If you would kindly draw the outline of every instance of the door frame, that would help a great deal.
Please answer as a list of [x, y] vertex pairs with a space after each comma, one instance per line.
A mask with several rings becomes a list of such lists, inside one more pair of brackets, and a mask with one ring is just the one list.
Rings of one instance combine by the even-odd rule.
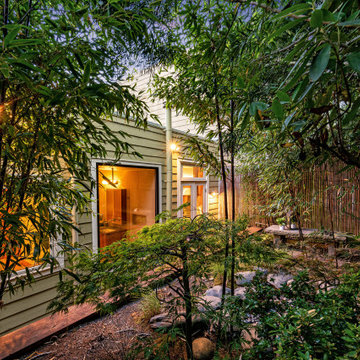
[[[182, 173], [183, 165], [200, 166], [190, 159], [186, 159], [178, 158], [177, 161], [177, 207], [180, 207], [182, 204], [182, 186], [185, 184], [204, 184], [204, 204], [203, 202], [204, 210], [205, 214], [208, 210], [208, 204], [209, 200], [208, 196], [209, 192], [209, 174], [201, 178], [183, 178]], [[176, 217], [183, 217], [183, 210], [179, 210]]]
[[92, 178], [95, 182], [95, 187], [91, 193], [92, 213], [91, 217], [92, 225], [92, 246], [93, 252], [97, 252], [99, 248], [99, 237], [98, 214], [98, 165], [108, 165], [130, 167], [147, 168], [151, 168], [156, 170], [157, 185], [157, 191], [156, 206], [158, 213], [162, 213], [162, 165], [158, 163], [153, 163], [137, 161], [125, 160], [116, 161], [111, 159], [91, 159], [91, 174]]

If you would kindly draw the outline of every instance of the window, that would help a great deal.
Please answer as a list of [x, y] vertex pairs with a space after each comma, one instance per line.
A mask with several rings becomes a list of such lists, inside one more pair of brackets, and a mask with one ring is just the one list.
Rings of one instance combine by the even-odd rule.
[[182, 177], [185, 178], [203, 178], [203, 169], [197, 166], [187, 165], [183, 165], [182, 170]]
[[179, 162], [178, 171], [179, 176], [178, 185], [179, 192], [178, 199], [178, 206], [189, 203], [189, 206], [184, 207], [179, 216], [194, 218], [194, 217], [207, 211], [207, 188], [208, 182], [206, 177], [204, 177], [204, 172], [202, 168], [187, 162], [181, 161]]
[[158, 199], [157, 192], [158, 174], [156, 168], [151, 168], [117, 165], [98, 165], [98, 223], [99, 247], [103, 247], [127, 237], [127, 234], [134, 234], [146, 225], [151, 225], [155, 223], [155, 217], [158, 211]]

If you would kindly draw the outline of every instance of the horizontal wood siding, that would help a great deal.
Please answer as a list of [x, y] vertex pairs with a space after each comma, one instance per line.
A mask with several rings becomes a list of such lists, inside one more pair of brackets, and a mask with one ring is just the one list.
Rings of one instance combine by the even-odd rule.
[[[146, 72], [143, 72], [135, 75], [133, 81], [129, 82], [130, 84], [134, 85], [137, 93], [142, 92], [140, 97], [148, 106], [150, 115], [151, 114], [157, 115], [159, 120], [164, 127], [165, 125], [165, 99], [153, 99], [150, 94], [151, 90], [152, 73], [150, 71]], [[195, 126], [191, 123], [189, 118], [183, 115], [175, 110], [172, 110], [172, 125], [174, 129], [180, 130], [186, 132], [188, 131], [192, 134], [196, 134], [196, 130]], [[172, 74], [168, 72], [164, 72], [160, 74], [163, 76], [172, 76]]]
[[[51, 299], [55, 296], [58, 277], [57, 273], [40, 277], [31, 287], [26, 286], [24, 290], [19, 289], [13, 297], [6, 293], [4, 300], [5, 305], [0, 311], [0, 336], [48, 315], [47, 308]], [[133, 122], [125, 123], [121, 118], [116, 118], [115, 120], [107, 123], [114, 132], [121, 130], [125, 132], [131, 136], [124, 139], [132, 145], [134, 150], [142, 154], [143, 158], [137, 158], [133, 156], [124, 155], [121, 160], [130, 160], [138, 162], [143, 162], [147, 164], [160, 164], [162, 171], [161, 197], [162, 209], [166, 210], [166, 142], [164, 129], [159, 126], [149, 125], [146, 130], [135, 128]], [[89, 211], [85, 213], [77, 214], [76, 218], [80, 233], [76, 235], [76, 239], [82, 246], [92, 249], [92, 223], [91, 204], [89, 204]], [[172, 204], [174, 210], [177, 206], [177, 155], [174, 155], [173, 159]], [[216, 179], [210, 178], [210, 192], [217, 191], [217, 183]], [[107, 159], [114, 159], [114, 149], [109, 146]], [[209, 210], [217, 214], [218, 208], [217, 204], [212, 204]], [[176, 135], [179, 140], [183, 137]]]

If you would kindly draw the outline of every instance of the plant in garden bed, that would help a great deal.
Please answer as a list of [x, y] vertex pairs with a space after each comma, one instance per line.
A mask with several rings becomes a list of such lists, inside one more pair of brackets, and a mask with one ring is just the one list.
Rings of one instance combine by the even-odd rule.
[[[355, 358], [356, 350], [360, 345], [358, 335], [351, 339], [347, 338], [349, 333], [358, 334], [357, 326], [360, 314], [360, 308], [358, 303], [360, 279], [360, 273], [351, 273], [343, 276], [339, 285], [330, 291], [319, 291], [310, 280], [306, 272], [302, 272], [288, 285], [284, 285], [278, 290], [267, 282], [259, 273], [248, 288], [245, 300], [239, 304], [239, 313], [243, 314], [252, 315], [256, 318], [256, 336], [253, 340], [253, 346], [249, 349], [242, 352], [242, 359], [272, 359], [276, 358], [283, 359], [339, 359]], [[242, 319], [232, 322], [235, 328], [238, 322], [241, 329], [244, 325]], [[239, 337], [233, 341], [243, 342], [243, 338]]]
[[138, 319], [139, 321], [143, 322], [147, 322], [151, 319], [150, 318], [160, 313], [161, 311], [161, 303], [156, 292], [152, 290], [142, 295], [142, 297], [140, 301], [140, 313]]
[[204, 287], [202, 279], [206, 277], [215, 258], [224, 247], [224, 224], [206, 215], [200, 215], [191, 220], [186, 218], [170, 219], [163, 223], [143, 228], [132, 241], [121, 241], [103, 249], [98, 254], [80, 253], [73, 258], [73, 266], [67, 272], [69, 276], [61, 281], [58, 288], [59, 294], [57, 299], [53, 301], [51, 307], [55, 310], [64, 310], [69, 304], [88, 302], [93, 303], [99, 310], [108, 312], [115, 310], [119, 302], [130, 296], [139, 296], [139, 292], [152, 286], [166, 275], [178, 281], [168, 284], [173, 293], [173, 297], [167, 301], [170, 319], [177, 320], [185, 318], [184, 329], [188, 358], [192, 358], [192, 336], [193, 332], [192, 321], [193, 315], [197, 313], [196, 298], [198, 294]]

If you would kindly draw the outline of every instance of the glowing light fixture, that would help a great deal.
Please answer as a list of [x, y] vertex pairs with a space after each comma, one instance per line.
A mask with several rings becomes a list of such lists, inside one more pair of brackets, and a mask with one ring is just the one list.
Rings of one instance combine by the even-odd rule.
[[171, 152], [175, 152], [179, 151], [179, 147], [178, 146], [175, 142], [171, 142], [169, 148], [170, 146], [170, 150]]

